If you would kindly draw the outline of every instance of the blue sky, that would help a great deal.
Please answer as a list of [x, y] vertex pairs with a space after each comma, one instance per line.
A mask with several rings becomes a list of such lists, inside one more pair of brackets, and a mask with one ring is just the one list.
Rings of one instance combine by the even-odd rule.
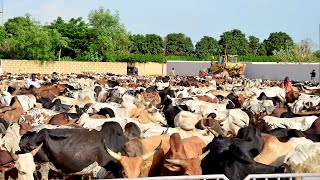
[[258, 37], [261, 41], [267, 38], [271, 32], [277, 32], [282, 31], [287, 33], [292, 37], [295, 42], [299, 42], [303, 39], [312, 39], [314, 48], [319, 48], [320, 0], [3, 0], [4, 6], [4, 20], [17, 16], [22, 16], [29, 12], [36, 19], [44, 23], [50, 22], [60, 16], [67, 21], [72, 17], [82, 17], [87, 20], [90, 10], [103, 6], [113, 12], [117, 10], [119, 13], [122, 21], [130, 32], [134, 34], [138, 33], [143, 34], [152, 33], [160, 35], [163, 37], [169, 33], [177, 33], [181, 32], [190, 37], [194, 43], [201, 39], [205, 35], [211, 36], [218, 39], [222, 33], [236, 28], [244, 32], [247, 36], [252, 35]]

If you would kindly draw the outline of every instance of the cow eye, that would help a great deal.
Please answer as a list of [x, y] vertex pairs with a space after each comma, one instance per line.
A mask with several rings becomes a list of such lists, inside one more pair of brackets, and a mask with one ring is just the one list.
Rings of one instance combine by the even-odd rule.
[[23, 175], [27, 174], [25, 172], [21, 171], [19, 171], [19, 174]]
[[125, 171], [122, 171], [122, 176], [125, 178], [127, 178], [127, 175]]

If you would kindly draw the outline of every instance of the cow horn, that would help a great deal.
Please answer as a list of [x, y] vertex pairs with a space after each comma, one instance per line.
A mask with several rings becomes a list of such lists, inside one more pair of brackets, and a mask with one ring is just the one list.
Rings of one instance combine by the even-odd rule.
[[104, 146], [107, 151], [109, 154], [111, 156], [117, 160], [120, 161], [122, 157], [120, 152], [118, 153], [113, 152], [113, 151], [106, 146], [105, 141], [104, 139]]
[[42, 142], [38, 147], [31, 151], [31, 153], [34, 157], [35, 156], [42, 146], [43, 144]]
[[210, 133], [216, 137], [220, 136], [219, 135], [219, 133], [218, 133], [212, 129], [211, 130], [208, 126], [207, 129]]
[[184, 111], [177, 103], [176, 101], [175, 103], [176, 107], [181, 111]]
[[142, 159], [145, 160], [152, 156], [159, 150], [160, 150], [162, 144], [162, 140], [161, 140], [159, 145], [157, 146], [159, 147], [157, 147], [151, 152], [147, 154], [142, 155]]
[[207, 151], [201, 155], [200, 155], [197, 157], [201, 160], [205, 158], [210, 152], [210, 150]]
[[15, 110], [16, 108], [11, 106], [7, 106], [7, 107], [0, 108], [0, 113], [2, 113], [8, 111]]
[[10, 154], [13, 160], [16, 161], [20, 158], [13, 152], [13, 148], [10, 152]]
[[144, 134], [151, 128], [146, 128], [148, 129], [143, 130], [140, 135], [140, 138], [144, 138]]
[[178, 165], [181, 166], [184, 164], [184, 160], [176, 159], [166, 159], [166, 161], [172, 164]]

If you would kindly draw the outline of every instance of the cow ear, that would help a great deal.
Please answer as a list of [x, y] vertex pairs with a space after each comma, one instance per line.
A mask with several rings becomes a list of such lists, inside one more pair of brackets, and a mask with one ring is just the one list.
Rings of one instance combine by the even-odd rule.
[[181, 169], [181, 167], [179, 166], [174, 165], [166, 163], [165, 165], [164, 163], [164, 167], [165, 167], [171, 171], [180, 171]]

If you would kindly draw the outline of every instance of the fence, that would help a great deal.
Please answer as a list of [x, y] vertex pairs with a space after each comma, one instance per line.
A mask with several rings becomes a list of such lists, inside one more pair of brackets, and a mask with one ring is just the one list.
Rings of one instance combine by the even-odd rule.
[[[184, 180], [201, 179], [224, 180], [229, 180], [225, 175], [221, 174], [222, 175], [206, 175], [190, 176], [162, 176], [156, 177], [140, 178], [130, 178], [130, 180], [162, 180]], [[126, 179], [121, 179], [124, 180], [128, 180]], [[118, 178], [117, 180], [119, 180]]]
[[[319, 180], [320, 178], [320, 174], [310, 173], [303, 173], [299, 174], [295, 173], [285, 173], [283, 174], [251, 174], [247, 176], [244, 180], [250, 180], [263, 179], [276, 178], [279, 180], [284, 178], [288, 178], [291, 180], [294, 178], [299, 178], [303, 180]], [[131, 178], [131, 180], [179, 180], [190, 180], [194, 179], [213, 180], [229, 180], [225, 175], [221, 174], [217, 175], [208, 175], [188, 176], [164, 176], [158, 177], [138, 178]], [[126, 180], [124, 179], [117, 179], [120, 180]]]
[[286, 173], [284, 174], [252, 174], [247, 176], [244, 180], [249, 180], [264, 179], [275, 178], [279, 179], [284, 178], [289, 178], [291, 180], [294, 178], [301, 178], [303, 180], [319, 180], [320, 178], [320, 174], [311, 174], [307, 173], [297, 174], [290, 173]]

